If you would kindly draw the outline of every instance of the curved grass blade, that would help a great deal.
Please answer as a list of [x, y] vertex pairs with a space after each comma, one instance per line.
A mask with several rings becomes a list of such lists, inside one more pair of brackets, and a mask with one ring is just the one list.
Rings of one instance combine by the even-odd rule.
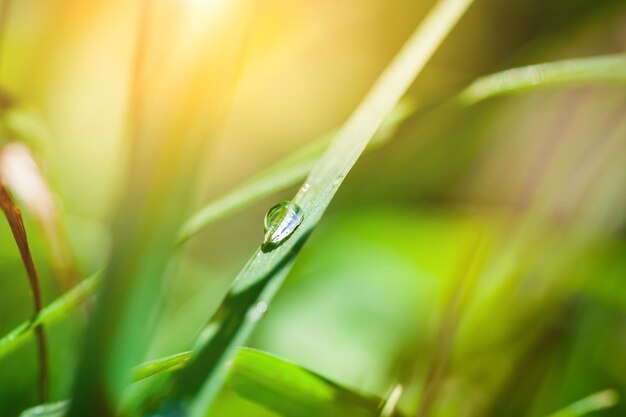
[[595, 411], [612, 407], [618, 403], [619, 399], [619, 394], [614, 390], [609, 389], [592, 394], [554, 413], [549, 415], [549, 417], [580, 417]]
[[[35, 266], [30, 248], [26, 231], [20, 209], [15, 204], [6, 187], [2, 177], [0, 177], [0, 207], [4, 213], [19, 251], [22, 261], [26, 270], [32, 296], [34, 312], [35, 316], [39, 315], [43, 307], [42, 300], [39, 277]], [[39, 367], [38, 390], [39, 401], [43, 403], [47, 400], [48, 390], [48, 352], [46, 336], [43, 325], [39, 324], [34, 327], [37, 343], [37, 351]]]
[[16, 349], [31, 338], [34, 328], [43, 325], [49, 326], [68, 316], [72, 311], [83, 303], [87, 299], [94, 294], [99, 287], [101, 280], [100, 274], [96, 273], [83, 281], [71, 290], [44, 308], [36, 315], [31, 319], [22, 323], [6, 335], [0, 339], [0, 359]]
[[617, 54], [597, 57], [574, 59], [540, 64], [506, 70], [498, 73], [480, 78], [474, 82], [460, 93], [458, 97], [459, 102], [466, 105], [471, 105], [483, 100], [496, 96], [555, 86], [574, 85], [594, 83], [603, 84], [612, 84], [617, 83], [626, 84], [626, 54]]
[[266, 408], [282, 416], [293, 417], [342, 416], [367, 417], [378, 417], [382, 399], [358, 394], [302, 367], [269, 354], [252, 349], [240, 349], [230, 370], [226, 384], [237, 394]]
[[241, 272], [223, 303], [199, 339], [194, 349], [197, 353], [188, 367], [180, 371], [166, 403], [161, 406], [159, 414], [204, 416], [224, 382], [227, 362], [232, 358], [236, 350], [246, 339], [259, 318], [284, 280], [302, 246], [319, 221], [340, 185], [386, 117], [390, 113], [429, 59], [471, 3], [471, 0], [441, 0], [436, 5], [381, 76], [360, 105], [340, 130], [324, 154], [317, 162], [293, 201], [302, 208], [304, 215], [303, 223], [290, 239], [272, 252], [264, 253], [258, 250]]

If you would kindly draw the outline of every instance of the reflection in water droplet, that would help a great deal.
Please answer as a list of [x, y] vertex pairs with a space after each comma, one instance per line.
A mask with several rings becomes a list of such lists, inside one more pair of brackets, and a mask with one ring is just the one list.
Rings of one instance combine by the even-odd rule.
[[296, 196], [295, 199], [298, 200], [305, 194], [308, 192], [311, 187], [310, 183], [306, 182], [305, 182], [298, 191]]
[[255, 307], [249, 311], [249, 316], [251, 320], [256, 321], [260, 320], [264, 314], [268, 309], [268, 305], [266, 302], [262, 301], [257, 303]]
[[290, 237], [297, 228], [303, 222], [303, 216], [302, 209], [296, 204], [290, 201], [284, 201], [275, 205], [267, 212], [264, 223], [264, 230], [265, 234], [261, 250], [265, 253], [271, 251], [279, 246]]

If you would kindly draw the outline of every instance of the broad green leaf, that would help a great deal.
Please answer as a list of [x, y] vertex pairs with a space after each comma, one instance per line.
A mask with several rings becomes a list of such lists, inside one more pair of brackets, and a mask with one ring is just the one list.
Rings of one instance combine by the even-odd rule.
[[612, 407], [618, 403], [619, 397], [615, 390], [608, 389], [603, 391], [598, 392], [582, 399], [556, 412], [549, 415], [549, 417], [578, 417], [586, 415], [595, 411]]
[[382, 399], [370, 396], [360, 395], [321, 376], [292, 363], [263, 352], [251, 349], [242, 349], [238, 353], [229, 373], [227, 385], [240, 396], [259, 404], [285, 417], [305, 417], [334, 416], [375, 417], [379, 415]]

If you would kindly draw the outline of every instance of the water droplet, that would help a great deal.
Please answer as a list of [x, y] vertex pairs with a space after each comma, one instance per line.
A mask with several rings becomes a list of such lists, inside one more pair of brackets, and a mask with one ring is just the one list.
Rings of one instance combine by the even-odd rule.
[[308, 192], [311, 187], [310, 183], [306, 182], [305, 182], [298, 191], [296, 198], [297, 199], [301, 198]]
[[267, 303], [263, 301], [259, 301], [254, 308], [249, 311], [249, 316], [251, 320], [256, 321], [260, 320], [262, 317], [267, 311], [269, 307]]
[[290, 201], [283, 201], [270, 208], [266, 215], [264, 223], [264, 239], [261, 248], [262, 252], [266, 253], [271, 251], [279, 246], [290, 237], [297, 228], [303, 222], [303, 216], [302, 209], [296, 204]]

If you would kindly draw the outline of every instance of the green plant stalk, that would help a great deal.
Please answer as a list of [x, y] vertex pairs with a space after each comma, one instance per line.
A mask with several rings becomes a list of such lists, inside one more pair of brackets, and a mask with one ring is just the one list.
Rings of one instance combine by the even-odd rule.
[[[177, 243], [182, 244], [214, 222], [239, 211], [260, 200], [289, 187], [304, 179], [311, 170], [315, 161], [328, 146], [333, 135], [329, 133], [287, 157], [240, 186], [207, 204], [185, 222], [178, 232]], [[538, 65], [554, 75], [546, 78], [530, 80], [531, 74], [526, 67], [512, 69], [482, 77], [473, 83], [456, 96], [456, 100], [468, 105], [475, 105], [486, 99], [515, 92], [524, 93], [559, 85], [555, 83], [558, 71], [564, 71], [560, 61]], [[67, 316], [82, 302], [94, 293], [98, 287], [98, 277], [92, 276], [42, 310], [41, 314], [33, 319], [43, 324], [51, 324]], [[599, 58], [583, 58], [572, 60], [578, 63], [581, 72], [588, 67], [593, 70], [593, 76], [570, 78], [571, 85], [584, 85], [597, 82], [608, 83], [621, 83], [626, 76], [619, 76], [608, 70], [619, 65], [626, 67], [626, 57], [621, 54]], [[410, 101], [402, 101], [389, 115], [387, 119], [366, 150], [375, 149], [389, 140], [398, 124], [410, 117], [414, 107]], [[30, 335], [34, 328], [29, 320], [21, 324], [0, 340], [0, 358], [20, 346]], [[502, 82], [503, 77], [507, 79], [506, 87]], [[605, 65], [606, 72], [597, 66]], [[49, 308], [54, 314], [46, 314]], [[499, 85], [501, 89], [493, 87]]]
[[190, 365], [179, 372], [173, 384], [173, 389], [159, 412], [201, 417], [205, 415], [224, 382], [227, 369], [226, 363], [231, 360], [239, 346], [244, 343], [262, 313], [284, 280], [301, 248], [319, 221], [340, 185], [385, 119], [397, 104], [413, 81], [471, 3], [471, 0], [444, 0], [437, 3], [378, 80], [359, 106], [340, 130], [328, 148], [315, 165], [294, 200], [302, 209], [304, 216], [303, 223], [290, 239], [281, 246], [269, 253], [256, 252], [238, 276], [221, 306], [196, 345]]

